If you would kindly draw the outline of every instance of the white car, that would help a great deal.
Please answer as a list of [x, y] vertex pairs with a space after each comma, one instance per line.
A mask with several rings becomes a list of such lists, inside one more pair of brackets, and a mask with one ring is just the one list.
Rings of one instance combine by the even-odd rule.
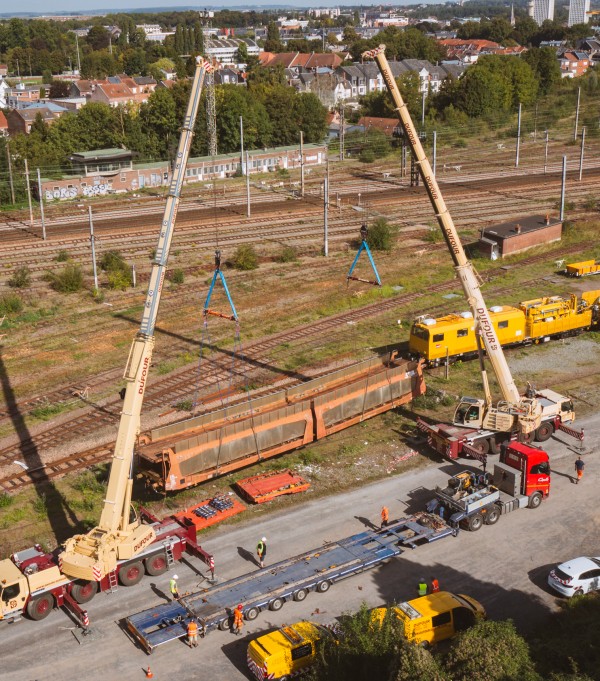
[[600, 590], [600, 557], [578, 557], [559, 565], [551, 571], [548, 577], [548, 584], [561, 594], [567, 597], [583, 594], [596, 590]]

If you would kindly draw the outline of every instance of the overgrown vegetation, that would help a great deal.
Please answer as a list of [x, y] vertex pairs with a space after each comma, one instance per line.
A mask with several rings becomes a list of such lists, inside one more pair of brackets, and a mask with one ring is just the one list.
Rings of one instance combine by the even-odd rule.
[[11, 293], [0, 295], [0, 315], [6, 315], [17, 314], [23, 310], [23, 302], [19, 295]]
[[389, 224], [387, 220], [383, 217], [379, 217], [374, 221], [373, 225], [369, 228], [367, 236], [367, 242], [371, 250], [386, 251], [391, 251], [394, 236], [397, 230]]
[[58, 272], [48, 271], [45, 277], [55, 291], [63, 293], [73, 293], [82, 289], [84, 281], [81, 268], [77, 263], [66, 264], [64, 269]]
[[30, 286], [31, 280], [31, 273], [29, 268], [26, 264], [17, 268], [14, 273], [12, 277], [7, 281], [8, 285], [13, 288], [26, 288]]
[[132, 283], [132, 277], [131, 268], [118, 251], [111, 250], [106, 252], [102, 257], [100, 261], [100, 268], [107, 273], [107, 279], [109, 288], [116, 290], [126, 290]]
[[170, 278], [170, 281], [175, 284], [183, 284], [185, 279], [184, 269], [177, 268], [172, 271]]
[[236, 269], [245, 271], [257, 269], [259, 265], [258, 258], [255, 248], [250, 244], [241, 244], [236, 250], [232, 260], [233, 265]]

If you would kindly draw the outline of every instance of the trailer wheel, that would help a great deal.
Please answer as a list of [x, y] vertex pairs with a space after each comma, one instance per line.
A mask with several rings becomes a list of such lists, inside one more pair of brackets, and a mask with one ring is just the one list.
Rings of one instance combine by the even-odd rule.
[[323, 580], [323, 581], [317, 583], [316, 587], [316, 591], [320, 593], [324, 593], [328, 591], [329, 590], [331, 586], [331, 582], [327, 580]]
[[308, 594], [308, 590], [304, 589], [298, 589], [293, 595], [293, 597], [294, 601], [301, 602], [301, 601], [305, 600]]
[[218, 629], [222, 631], [224, 631], [230, 628], [230, 622], [229, 618], [225, 618], [218, 623]]
[[284, 604], [284, 600], [281, 598], [274, 598], [269, 604], [269, 609], [272, 611], [278, 611], [282, 608]]
[[244, 614], [245, 619], [249, 621], [251, 621], [257, 618], [259, 614], [260, 610], [258, 607], [250, 607]]
[[468, 529], [473, 532], [478, 530], [482, 527], [483, 523], [483, 519], [481, 514], [477, 513], [469, 518], [467, 523], [468, 525]]
[[94, 581], [77, 580], [72, 587], [71, 592], [72, 596], [78, 604], [84, 604], [92, 600], [98, 591], [98, 583]]
[[52, 595], [47, 593], [31, 599], [28, 603], [26, 610], [29, 617], [36, 621], [40, 621], [46, 618], [52, 610], [54, 606], [54, 599]]
[[542, 494], [539, 492], [535, 492], [529, 499], [528, 506], [529, 508], [534, 509], [538, 508], [541, 505], [542, 501]]
[[497, 508], [493, 508], [487, 513], [485, 521], [487, 525], [493, 525], [497, 523], [500, 518], [500, 510]]
[[544, 422], [539, 426], [535, 432], [535, 440], [539, 442], [543, 442], [547, 440], [551, 437], [554, 432], [554, 428], [552, 424], [548, 422]]
[[160, 553], [153, 556], [149, 557], [144, 560], [145, 569], [147, 574], [151, 576], [158, 576], [162, 574], [167, 571], [168, 567], [167, 559], [165, 553]]
[[132, 586], [138, 583], [142, 579], [144, 572], [144, 568], [141, 561], [135, 561], [122, 567], [119, 572], [119, 581], [124, 586]]

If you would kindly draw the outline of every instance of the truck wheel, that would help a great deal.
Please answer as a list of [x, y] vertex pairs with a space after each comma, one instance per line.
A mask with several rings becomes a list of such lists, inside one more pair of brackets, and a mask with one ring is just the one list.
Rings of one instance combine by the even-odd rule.
[[529, 499], [528, 506], [529, 508], [534, 509], [538, 508], [541, 505], [542, 501], [542, 494], [539, 492], [534, 492]]
[[493, 508], [487, 513], [485, 521], [487, 525], [493, 525], [499, 521], [500, 517], [500, 510], [497, 508]]
[[28, 616], [35, 621], [40, 621], [46, 618], [52, 610], [54, 606], [54, 599], [52, 595], [48, 593], [46, 593], [30, 600], [27, 605], [26, 610]]
[[259, 614], [260, 610], [258, 607], [250, 607], [244, 614], [245, 619], [249, 621], [251, 621], [257, 618]]
[[138, 583], [142, 579], [144, 572], [144, 568], [141, 561], [135, 561], [122, 567], [119, 572], [119, 581], [124, 586], [132, 586]]
[[168, 567], [167, 559], [165, 553], [160, 553], [153, 556], [146, 558], [144, 562], [146, 573], [151, 576], [158, 576], [162, 574], [167, 571]]
[[540, 425], [537, 429], [535, 433], [535, 440], [539, 442], [543, 442], [547, 440], [551, 437], [554, 432], [554, 428], [551, 423], [545, 422]]
[[316, 584], [316, 591], [320, 593], [324, 593], [328, 591], [329, 590], [331, 586], [331, 582], [327, 580], [324, 580]]
[[300, 602], [306, 599], [308, 592], [306, 589], [298, 589], [293, 595], [294, 602], [295, 601]]
[[284, 604], [284, 600], [281, 598], [274, 598], [269, 604], [269, 609], [272, 611], [278, 611], [282, 608]]
[[72, 596], [78, 604], [85, 604], [92, 600], [98, 591], [98, 583], [94, 581], [79, 580], [73, 584], [71, 591]]
[[468, 519], [468, 529], [473, 532], [479, 530], [483, 524], [483, 520], [481, 514], [477, 513]]

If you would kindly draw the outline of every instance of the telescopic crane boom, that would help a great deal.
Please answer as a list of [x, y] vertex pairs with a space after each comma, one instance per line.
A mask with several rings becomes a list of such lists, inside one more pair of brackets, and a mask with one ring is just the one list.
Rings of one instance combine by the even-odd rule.
[[378, 48], [364, 52], [363, 57], [372, 58], [376, 61], [393, 101], [406, 138], [422, 178], [453, 261], [478, 332], [482, 340], [502, 393], [503, 400], [494, 411], [491, 406], [491, 398], [485, 370], [482, 370], [488, 413], [494, 412], [494, 420], [512, 421], [516, 415], [518, 421], [518, 428], [525, 433], [530, 433], [539, 426], [541, 418], [541, 408], [535, 398], [521, 396], [515, 384], [480, 289], [480, 283], [472, 263], [468, 260], [451, 216], [447, 208], [436, 179], [421, 143], [407, 107], [403, 100], [385, 55], [385, 46], [381, 44]]
[[172, 178], [161, 226], [140, 328], [133, 341], [124, 373], [126, 387], [116, 442], [112, 460], [106, 496], [98, 526], [86, 534], [75, 535], [67, 541], [60, 557], [62, 572], [73, 578], [98, 581], [115, 569], [117, 561], [134, 557], [155, 539], [155, 533], [151, 526], [143, 523], [131, 509], [133, 452], [136, 440], [139, 434], [141, 413], [154, 345], [154, 330], [164, 281], [175, 221], [205, 75], [212, 67], [206, 60], [198, 59], [173, 170]]

